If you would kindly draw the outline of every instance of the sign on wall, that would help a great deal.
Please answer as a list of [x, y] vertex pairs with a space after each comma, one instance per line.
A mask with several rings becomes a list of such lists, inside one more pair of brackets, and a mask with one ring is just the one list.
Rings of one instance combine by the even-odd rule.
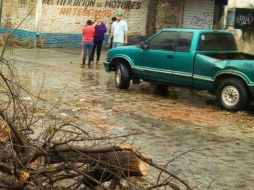
[[58, 6], [60, 7], [58, 11], [59, 15], [78, 16], [91, 16], [98, 15], [102, 17], [108, 17], [112, 16], [112, 9], [133, 10], [137, 10], [141, 8], [142, 3], [139, 1], [126, 1], [108, 0], [104, 1], [96, 0], [43, 0], [43, 4], [45, 5]]
[[40, 32], [55, 33], [72, 33], [79, 34], [88, 19], [93, 20], [96, 16], [100, 16], [105, 24], [109, 27], [109, 23], [112, 17], [116, 11], [121, 11], [123, 14], [123, 19], [127, 21], [129, 26], [129, 32], [132, 33], [142, 34], [145, 32], [146, 22], [144, 22], [144, 18], [146, 21], [147, 11], [147, 4], [148, 0], [42, 0], [42, 8], [40, 20]]
[[141, 5], [141, 2], [133, 1], [124, 1], [108, 0], [104, 1], [92, 0], [43, 0], [43, 4], [52, 5], [70, 6], [74, 6], [93, 7], [98, 7], [113, 8], [132, 9], [140, 9]]

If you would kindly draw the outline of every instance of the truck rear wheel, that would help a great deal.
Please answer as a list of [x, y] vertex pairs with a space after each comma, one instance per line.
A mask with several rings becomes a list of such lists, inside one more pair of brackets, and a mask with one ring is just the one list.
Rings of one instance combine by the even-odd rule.
[[233, 78], [229, 78], [224, 80], [219, 84], [217, 91], [217, 99], [222, 107], [230, 111], [236, 111], [244, 109], [248, 103], [249, 100], [248, 93], [243, 82], [238, 79]]
[[118, 63], [116, 69], [115, 74], [115, 78], [116, 86], [121, 89], [128, 89], [130, 85], [130, 75], [129, 70], [127, 66], [128, 65], [126, 65], [122, 63]]

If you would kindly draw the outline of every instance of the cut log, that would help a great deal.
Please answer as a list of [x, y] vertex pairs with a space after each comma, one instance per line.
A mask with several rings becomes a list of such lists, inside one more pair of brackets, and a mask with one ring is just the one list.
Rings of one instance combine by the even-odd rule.
[[148, 175], [149, 171], [149, 165], [141, 160], [132, 152], [122, 151], [124, 152], [115, 152], [107, 153], [100, 155], [99, 162], [94, 162], [95, 166], [93, 170], [87, 173], [88, 177], [86, 177], [84, 181], [84, 185], [88, 187], [93, 188], [105, 182], [110, 181], [114, 178], [118, 177], [125, 178], [137, 176], [137, 177], [144, 176]]
[[[122, 144], [109, 147], [94, 148], [78, 147], [72, 147], [64, 145], [47, 151], [46, 158], [48, 164], [70, 163], [82, 163], [82, 166], [78, 169], [70, 168], [83, 175], [84, 179], [83, 184], [87, 187], [93, 188], [103, 183], [119, 177], [120, 178], [137, 177], [144, 176], [148, 175], [149, 171], [149, 164], [147, 164], [149, 160], [147, 156], [128, 144]], [[32, 160], [42, 155], [42, 153], [38, 153], [34, 155]]]

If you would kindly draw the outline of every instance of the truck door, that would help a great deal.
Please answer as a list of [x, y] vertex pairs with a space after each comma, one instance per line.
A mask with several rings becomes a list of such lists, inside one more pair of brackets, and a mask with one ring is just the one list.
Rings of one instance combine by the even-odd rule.
[[193, 34], [192, 32], [179, 32], [178, 38], [176, 42], [175, 50], [173, 56], [173, 75], [174, 83], [182, 85], [192, 86], [193, 70], [194, 54], [195, 54], [191, 49]]
[[171, 81], [172, 83], [173, 77], [172, 73], [173, 67], [173, 51], [178, 33], [173, 31], [162, 31], [154, 36], [148, 40], [147, 40], [146, 44], [147, 48], [140, 48], [140, 51], [136, 53], [135, 62], [135, 69], [141, 73], [139, 74], [145, 78], [156, 80], [167, 81]]

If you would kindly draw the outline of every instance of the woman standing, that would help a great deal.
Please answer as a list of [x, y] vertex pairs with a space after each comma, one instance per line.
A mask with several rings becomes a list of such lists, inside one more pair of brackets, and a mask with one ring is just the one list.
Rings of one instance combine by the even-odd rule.
[[92, 51], [92, 60], [94, 60], [95, 49], [97, 54], [96, 60], [96, 63], [99, 64], [100, 64], [100, 58], [102, 46], [104, 39], [105, 34], [107, 31], [106, 25], [102, 22], [100, 17], [96, 15], [95, 22], [96, 23], [95, 28], [94, 43]]
[[94, 41], [95, 28], [91, 20], [87, 20], [87, 24], [83, 29], [82, 36], [83, 40], [82, 44], [83, 52], [83, 61], [81, 65], [81, 67], [84, 67], [86, 62], [86, 57], [88, 53], [88, 64], [89, 68], [91, 66], [92, 56], [93, 41]]

